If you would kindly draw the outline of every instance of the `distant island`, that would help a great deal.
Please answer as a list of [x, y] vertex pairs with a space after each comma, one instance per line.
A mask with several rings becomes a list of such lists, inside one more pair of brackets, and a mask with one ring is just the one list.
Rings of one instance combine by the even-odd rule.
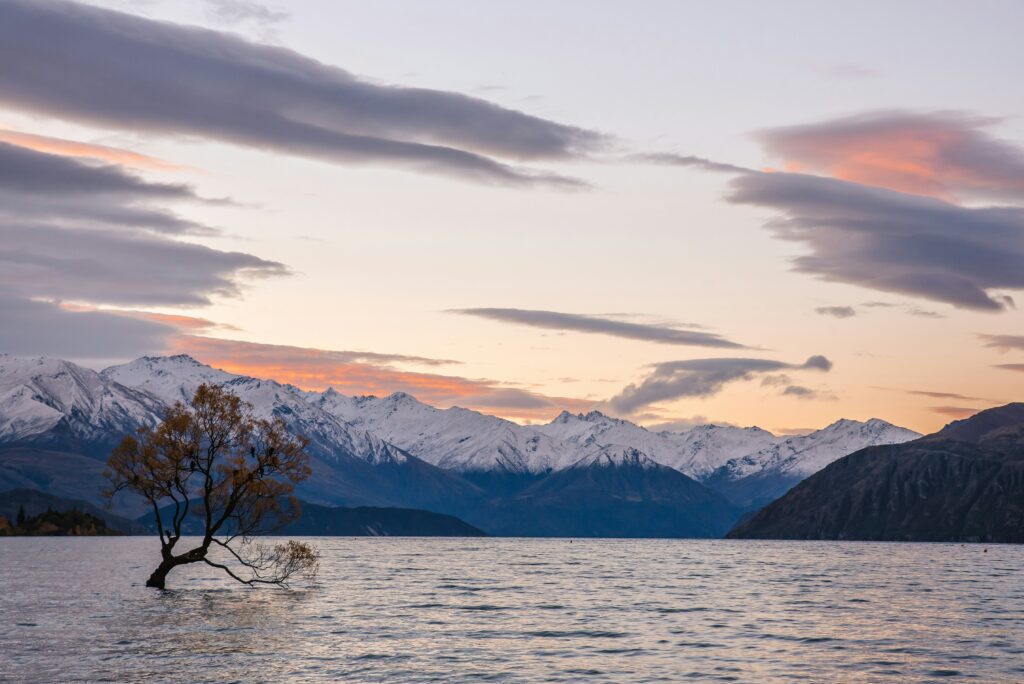
[[0, 493], [0, 536], [103, 536], [144, 533], [146, 528], [131, 520], [111, 513], [98, 506], [83, 500], [66, 498], [27, 488], [18, 488]]
[[56, 511], [49, 509], [34, 516], [26, 516], [23, 511], [12, 521], [0, 515], [0, 536], [116, 536], [124, 533], [109, 528], [104, 521], [89, 514], [75, 509], [64, 511]]
[[[61, 498], [35, 490], [21, 488], [0, 493], [0, 536], [76, 536], [151, 535], [157, 534], [151, 513], [134, 520], [118, 516], [85, 501]], [[268, 534], [303, 536], [427, 536], [472, 537], [487, 536], [483, 531], [453, 516], [415, 509], [376, 507], [330, 507], [302, 502], [302, 516], [280, 530], [271, 530]], [[186, 525], [186, 533], [199, 533], [200, 527]]]

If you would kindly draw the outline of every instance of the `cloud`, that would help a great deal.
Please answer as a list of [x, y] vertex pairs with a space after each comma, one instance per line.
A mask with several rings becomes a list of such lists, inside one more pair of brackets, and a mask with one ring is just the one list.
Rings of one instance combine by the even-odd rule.
[[[909, 307], [904, 307], [904, 311], [909, 315], [919, 317], [937, 319], [947, 318], [945, 315], [938, 312], [921, 309], [917, 307], [907, 306]], [[1004, 298], [1004, 303], [1008, 303]]]
[[[782, 387], [781, 396], [788, 396], [803, 399], [825, 399], [832, 400], [836, 398], [833, 394], [816, 390], [803, 386], [794, 384], [791, 378], [785, 374], [765, 376], [761, 382], [761, 387]], [[825, 357], [813, 357], [804, 366], [804, 368], [814, 368], [820, 370], [827, 371], [831, 369], [832, 365], [827, 359], [819, 361]]]
[[715, 334], [660, 325], [633, 323], [605, 317], [548, 311], [507, 308], [470, 308], [449, 310], [450, 312], [539, 328], [599, 334], [670, 345], [741, 349], [746, 347]]
[[714, 421], [703, 415], [693, 415], [693, 416], [655, 423], [646, 424], [643, 426], [650, 431], [657, 432], [667, 431], [668, 432], [686, 432], [696, 427], [705, 425], [728, 426], [732, 426], [732, 423], [721, 421]]
[[554, 397], [488, 380], [402, 370], [392, 366], [399, 364], [437, 366], [457, 363], [448, 360], [368, 352], [334, 351], [279, 345], [269, 345], [196, 336], [181, 336], [175, 339], [170, 352], [189, 354], [206, 363], [236, 373], [271, 378], [311, 390], [323, 390], [331, 386], [343, 394], [384, 396], [399, 391], [408, 393], [427, 403], [443, 407], [460, 406], [512, 418], [531, 420], [550, 419], [564, 409], [575, 411], [589, 410], [594, 402], [566, 397]]
[[879, 301], [864, 302], [861, 306], [869, 308], [899, 308], [909, 315], [921, 317], [938, 319], [947, 317], [945, 315], [934, 311], [924, 310], [912, 305], [906, 304], [900, 305], [892, 303]]
[[958, 419], [968, 417], [978, 413], [980, 409], [970, 407], [948, 406], [935, 406], [928, 409], [930, 412], [946, 416], [951, 418]]
[[708, 171], [727, 173], [746, 173], [752, 171], [752, 169], [731, 164], [718, 162], [701, 157], [671, 153], [645, 153], [627, 155], [619, 159], [623, 161], [629, 161], [670, 166], [693, 167]]
[[[728, 202], [768, 208], [782, 214], [765, 225], [779, 238], [803, 245], [810, 253], [794, 258], [794, 269], [826, 280], [917, 297], [977, 311], [1002, 311], [1015, 306], [1012, 298], [1002, 290], [1024, 289], [1024, 208], [1015, 206], [960, 206], [948, 200], [954, 197], [1017, 199], [1024, 197], [1024, 149], [988, 135], [985, 129], [997, 120], [957, 113], [889, 112], [865, 114], [817, 123], [764, 130], [756, 135], [769, 153], [783, 159], [787, 172], [758, 172], [695, 157], [667, 154], [665, 160], [713, 171], [733, 171]], [[938, 319], [941, 313], [905, 306], [907, 314]], [[824, 172], [836, 177], [826, 178], [796, 171]]]
[[757, 375], [782, 371], [820, 370], [826, 373], [833, 365], [825, 356], [815, 355], [802, 364], [790, 364], [773, 360], [742, 358], [724, 358], [698, 359], [661, 363], [654, 365], [652, 372], [638, 384], [631, 384], [606, 402], [609, 409], [619, 414], [630, 415], [654, 403], [686, 397], [708, 397], [719, 393], [726, 384], [741, 380], [748, 380]]
[[209, 227], [181, 217], [165, 209], [152, 207], [152, 202], [204, 201], [187, 185], [148, 182], [115, 166], [106, 164], [91, 164], [56, 154], [0, 142], [0, 218], [21, 222], [31, 219], [70, 221], [76, 224], [116, 226], [167, 233], [211, 234], [217, 232]]
[[163, 348], [170, 337], [176, 333], [176, 328], [168, 324], [100, 311], [75, 311], [66, 309], [54, 303], [5, 296], [0, 292], [0, 350], [15, 355], [46, 355], [77, 360], [129, 358]]
[[815, 312], [821, 315], [829, 316], [842, 319], [855, 316], [857, 312], [853, 307], [847, 306], [827, 306], [825, 307], [819, 307], [815, 309]]
[[154, 235], [137, 235], [118, 230], [65, 227], [0, 220], [0, 286], [29, 297], [129, 306], [147, 305], [198, 306], [210, 304], [213, 296], [236, 297], [241, 294], [241, 280], [288, 274], [283, 264], [240, 252], [228, 252]]
[[947, 199], [976, 197], [1000, 199], [1024, 199], [1024, 149], [993, 136], [987, 130], [1001, 120], [958, 112], [920, 112], [891, 110], [864, 113], [815, 123], [768, 129], [758, 133], [757, 138], [771, 155], [784, 160], [787, 165], [853, 182], [904, 192]]
[[128, 150], [101, 145], [87, 143], [11, 130], [0, 129], [0, 141], [37, 151], [68, 157], [82, 157], [119, 165], [158, 171], [180, 171], [182, 167], [163, 160]]
[[791, 378], [785, 374], [781, 374], [777, 375], [769, 375], [764, 377], [761, 382], [761, 387], [784, 387], [791, 384], [792, 382]]
[[[193, 317], [104, 309], [99, 306], [193, 306], [209, 304], [214, 297], [240, 296], [245, 280], [287, 274], [285, 265], [241, 252], [230, 252], [176, 239], [183, 234], [210, 233], [214, 230], [175, 215], [154, 203], [201, 200], [188, 185], [152, 183], [112, 165], [92, 163], [0, 141], [0, 322], [0, 348], [13, 353], [54, 355], [79, 360], [93, 359], [118, 360], [162, 349], [184, 329], [195, 331], [216, 329], [211, 322]], [[77, 157], [79, 150], [66, 150]]]
[[200, 355], [217, 357], [221, 363], [226, 362], [229, 354], [235, 363], [251, 368], [260, 368], [262, 376], [278, 378], [275, 373], [286, 373], [293, 377], [303, 376], [308, 378], [308, 382], [323, 382], [325, 377], [340, 364], [359, 363], [369, 363], [379, 365], [408, 364], [434, 367], [458, 365], [460, 361], [411, 355], [360, 351], [339, 351], [283, 345], [265, 344], [196, 336], [187, 336], [176, 342], [175, 351], [187, 350]]
[[813, 355], [806, 360], [802, 365], [790, 367], [798, 370], [807, 369], [817, 370], [827, 372], [831, 370], [833, 366], [833, 363], [823, 355]]
[[199, 137], [339, 163], [387, 163], [430, 173], [441, 173], [493, 184], [579, 187], [581, 182], [553, 174], [518, 168], [491, 156], [516, 161], [573, 159], [604, 146], [607, 138], [594, 132], [549, 121], [458, 93], [378, 84], [284, 48], [253, 43], [234, 35], [152, 20], [62, 0], [11, 0], [0, 4], [0, 105], [102, 127], [165, 135]]
[[0, 292], [0, 351], [18, 355], [50, 355], [80, 361], [119, 361], [148, 354], [188, 354], [205, 363], [235, 373], [276, 380], [316, 392], [331, 387], [345, 394], [386, 396], [395, 392], [408, 392], [426, 403], [442, 407], [459, 406], [511, 418], [531, 421], [551, 419], [563, 410], [588, 411], [594, 401], [552, 396], [491, 380], [404, 370], [400, 366], [442, 367], [460, 364], [456, 361], [411, 355], [361, 351], [341, 351], [247, 342], [193, 334], [226, 328], [205, 319], [140, 311], [102, 310], [5, 297]]
[[76, 160], [0, 142], [0, 287], [11, 298], [67, 300], [94, 304], [137, 305], [206, 305], [213, 296], [239, 296], [241, 289], [240, 280], [287, 274], [283, 264], [240, 252], [228, 252], [170, 238], [167, 233], [210, 232], [207, 228], [150, 205], [151, 201], [198, 200], [189, 186], [147, 182], [114, 166], [89, 164]]
[[801, 428], [784, 427], [780, 428], [774, 428], [770, 431], [777, 435], [792, 436], [800, 436], [809, 434], [818, 430], [818, 428]]
[[1018, 372], [1024, 372], [1024, 363], [1012, 363], [1010, 364], [1000, 364], [993, 366], [996, 368]]
[[984, 346], [997, 349], [1001, 352], [1016, 351], [1024, 351], [1024, 335], [994, 334], [979, 334], [978, 338], [984, 342]]
[[286, 11], [275, 9], [251, 0], [205, 0], [209, 15], [216, 20], [229, 24], [234, 24], [249, 21], [265, 27], [285, 20], [290, 16]]
[[941, 399], [953, 399], [965, 401], [980, 401], [987, 402], [992, 400], [983, 398], [963, 395], [958, 393], [942, 392], [915, 390], [905, 390], [907, 394], [922, 396]]
[[817, 391], [807, 387], [798, 385], [789, 385], [780, 393], [784, 396], [794, 397], [800, 399], [835, 399], [830, 395], [824, 395]]
[[174, 328], [179, 331], [193, 333], [206, 333], [214, 331], [239, 331], [238, 327], [232, 325], [215, 322], [205, 318], [178, 314], [169, 314], [145, 311], [100, 309], [75, 305], [65, 304], [61, 307], [68, 310], [89, 311], [96, 311], [126, 316], [140, 320], [157, 322]]
[[832, 78], [848, 80], [860, 80], [877, 77], [881, 74], [878, 70], [858, 64], [845, 62], [835, 62], [831, 63], [822, 63], [813, 65], [814, 70], [818, 72], [820, 75]]
[[1001, 311], [1012, 306], [1012, 299], [994, 289], [1024, 289], [1024, 210], [1015, 207], [965, 208], [938, 200], [838, 180], [801, 174], [751, 172], [732, 179], [729, 199], [731, 203], [761, 206], [783, 214], [765, 225], [779, 238], [804, 245], [811, 253], [794, 258], [795, 270], [827, 280], [947, 303], [956, 307], [984, 311]]
[[99, 195], [109, 198], [152, 199], [168, 200], [199, 199], [187, 185], [147, 182], [112, 165], [93, 166], [70, 158], [0, 141], [0, 187], [6, 191], [36, 195], [63, 195], [82, 196]]

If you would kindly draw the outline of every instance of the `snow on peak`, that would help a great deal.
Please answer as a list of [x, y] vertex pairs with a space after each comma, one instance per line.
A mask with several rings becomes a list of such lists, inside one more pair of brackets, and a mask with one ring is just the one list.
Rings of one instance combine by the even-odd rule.
[[379, 401], [393, 410], [415, 410], [427, 408], [433, 408], [421, 402], [411, 395], [405, 392], [399, 391], [391, 394], [385, 398]]
[[208, 366], [187, 355], [144, 357], [97, 373], [58, 359], [16, 357], [0, 354], [0, 438], [7, 442], [66, 426], [73, 435], [107, 430], [124, 432], [157, 421], [165, 406], [190, 399], [201, 383], [223, 385], [254, 406], [257, 417], [282, 417], [292, 430], [311, 439], [311, 451], [322, 457], [356, 456], [372, 463], [401, 462], [411, 455], [453, 471], [494, 471], [539, 474], [580, 464], [661, 464], [701, 481], [722, 470], [732, 479], [773, 470], [790, 475], [809, 475], [832, 461], [865, 446], [907, 441], [920, 435], [875, 418], [865, 422], [843, 419], [811, 434], [782, 438], [756, 427], [701, 425], [682, 432], [653, 432], [631, 422], [595, 411], [574, 414], [565, 410], [549, 424], [525, 426], [463, 408], [440, 409], [423, 403], [403, 391], [381, 398], [374, 396], [349, 397], [331, 388], [322, 392], [304, 391], [290, 385], [234, 374]]
[[600, 467], [604, 468], [615, 467], [632, 467], [646, 469], [653, 469], [666, 467], [653, 460], [641, 451], [634, 447], [621, 445], [609, 445], [592, 454], [585, 456], [573, 464], [572, 468]]
[[168, 405], [179, 401], [187, 403], [201, 384], [216, 384], [224, 387], [252, 405], [254, 414], [260, 418], [282, 418], [292, 431], [309, 438], [311, 452], [323, 457], [353, 456], [377, 464], [384, 462], [403, 462], [407, 457], [401, 450], [349, 424], [346, 419], [325, 409], [324, 404], [352, 401], [332, 390], [321, 393], [303, 391], [296, 387], [275, 381], [234, 374], [205, 365], [186, 355], [167, 357], [143, 357], [129, 363], [105, 369], [101, 374], [106, 378], [148, 393]]
[[343, 395], [322, 393], [317, 402], [324, 410], [380, 437], [421, 459], [443, 468], [460, 472], [500, 470], [512, 472], [542, 472], [567, 466], [570, 455], [565, 454], [548, 438], [534, 432], [532, 428], [463, 408], [454, 407], [443, 410], [420, 402], [406, 393], [399, 392], [382, 399], [374, 397], [347, 397]]
[[158, 418], [159, 404], [151, 398], [110, 381], [94, 371], [63, 360], [47, 357], [17, 357], [4, 354], [0, 356], [0, 440], [9, 441], [29, 440], [60, 427], [71, 437], [84, 440], [98, 439], [107, 431], [129, 432], [144, 424], [152, 426]]
[[586, 413], [580, 413], [574, 414], [568, 411], [564, 410], [549, 424], [568, 424], [580, 422], [583, 423], [618, 423], [620, 424], [628, 422], [620, 419], [609, 416], [597, 410], [592, 410]]
[[189, 401], [201, 384], [224, 384], [240, 376], [202, 364], [186, 354], [166, 357], [145, 356], [125, 364], [113, 366], [103, 370], [100, 374], [105, 378], [129, 387], [140, 389], [156, 397], [167, 404]]
[[391, 394], [386, 398], [393, 403], [407, 403], [411, 402], [420, 403], [413, 397], [404, 391], [398, 391]]
[[822, 429], [807, 434], [790, 436], [764, 449], [731, 460], [722, 467], [729, 479], [735, 480], [757, 474], [776, 473], [791, 476], [806, 477], [820, 470], [839, 458], [869, 446], [906, 442], [921, 437], [919, 433], [899, 427], [880, 419], [874, 418], [864, 422], [850, 419], [840, 419]]
[[697, 479], [708, 476], [731, 458], [760, 449], [777, 441], [772, 434], [756, 428], [750, 429], [721, 426], [701, 426], [685, 432], [654, 432], [628, 421], [609, 417], [595, 410], [585, 415], [564, 413], [547, 425], [537, 426], [536, 430], [564, 444], [566, 448], [582, 454], [593, 453], [609, 445], [630, 445], [640, 450], [655, 462], [668, 466]]

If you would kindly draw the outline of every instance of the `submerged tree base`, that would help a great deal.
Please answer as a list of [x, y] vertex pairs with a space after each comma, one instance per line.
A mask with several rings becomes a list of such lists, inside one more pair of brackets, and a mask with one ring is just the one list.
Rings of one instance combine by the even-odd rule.
[[[184, 554], [164, 560], [152, 573], [144, 585], [149, 588], [166, 589], [166, 578], [175, 567], [200, 562], [223, 571], [236, 581], [251, 586], [262, 584], [288, 586], [289, 580], [300, 576], [310, 580], [314, 580], [318, 572], [320, 555], [317, 546], [292, 540], [271, 546], [244, 541], [237, 550], [221, 540], [214, 539]], [[210, 543], [218, 545], [226, 550], [236, 566], [232, 568], [228, 565], [211, 560], [206, 556]]]

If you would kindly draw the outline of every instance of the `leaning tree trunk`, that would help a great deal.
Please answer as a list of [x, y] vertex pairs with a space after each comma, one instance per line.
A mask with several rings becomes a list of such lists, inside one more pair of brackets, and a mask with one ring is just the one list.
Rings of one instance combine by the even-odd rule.
[[145, 587], [164, 589], [167, 576], [172, 569], [178, 566], [202, 561], [206, 557], [210, 541], [206, 540], [202, 545], [178, 556], [173, 555], [169, 546], [165, 545], [161, 552], [162, 560], [160, 564], [153, 572], [147, 581]]
[[153, 588], [164, 589], [167, 575], [178, 564], [168, 560], [164, 560], [160, 564], [152, 573], [146, 582], [145, 586]]

